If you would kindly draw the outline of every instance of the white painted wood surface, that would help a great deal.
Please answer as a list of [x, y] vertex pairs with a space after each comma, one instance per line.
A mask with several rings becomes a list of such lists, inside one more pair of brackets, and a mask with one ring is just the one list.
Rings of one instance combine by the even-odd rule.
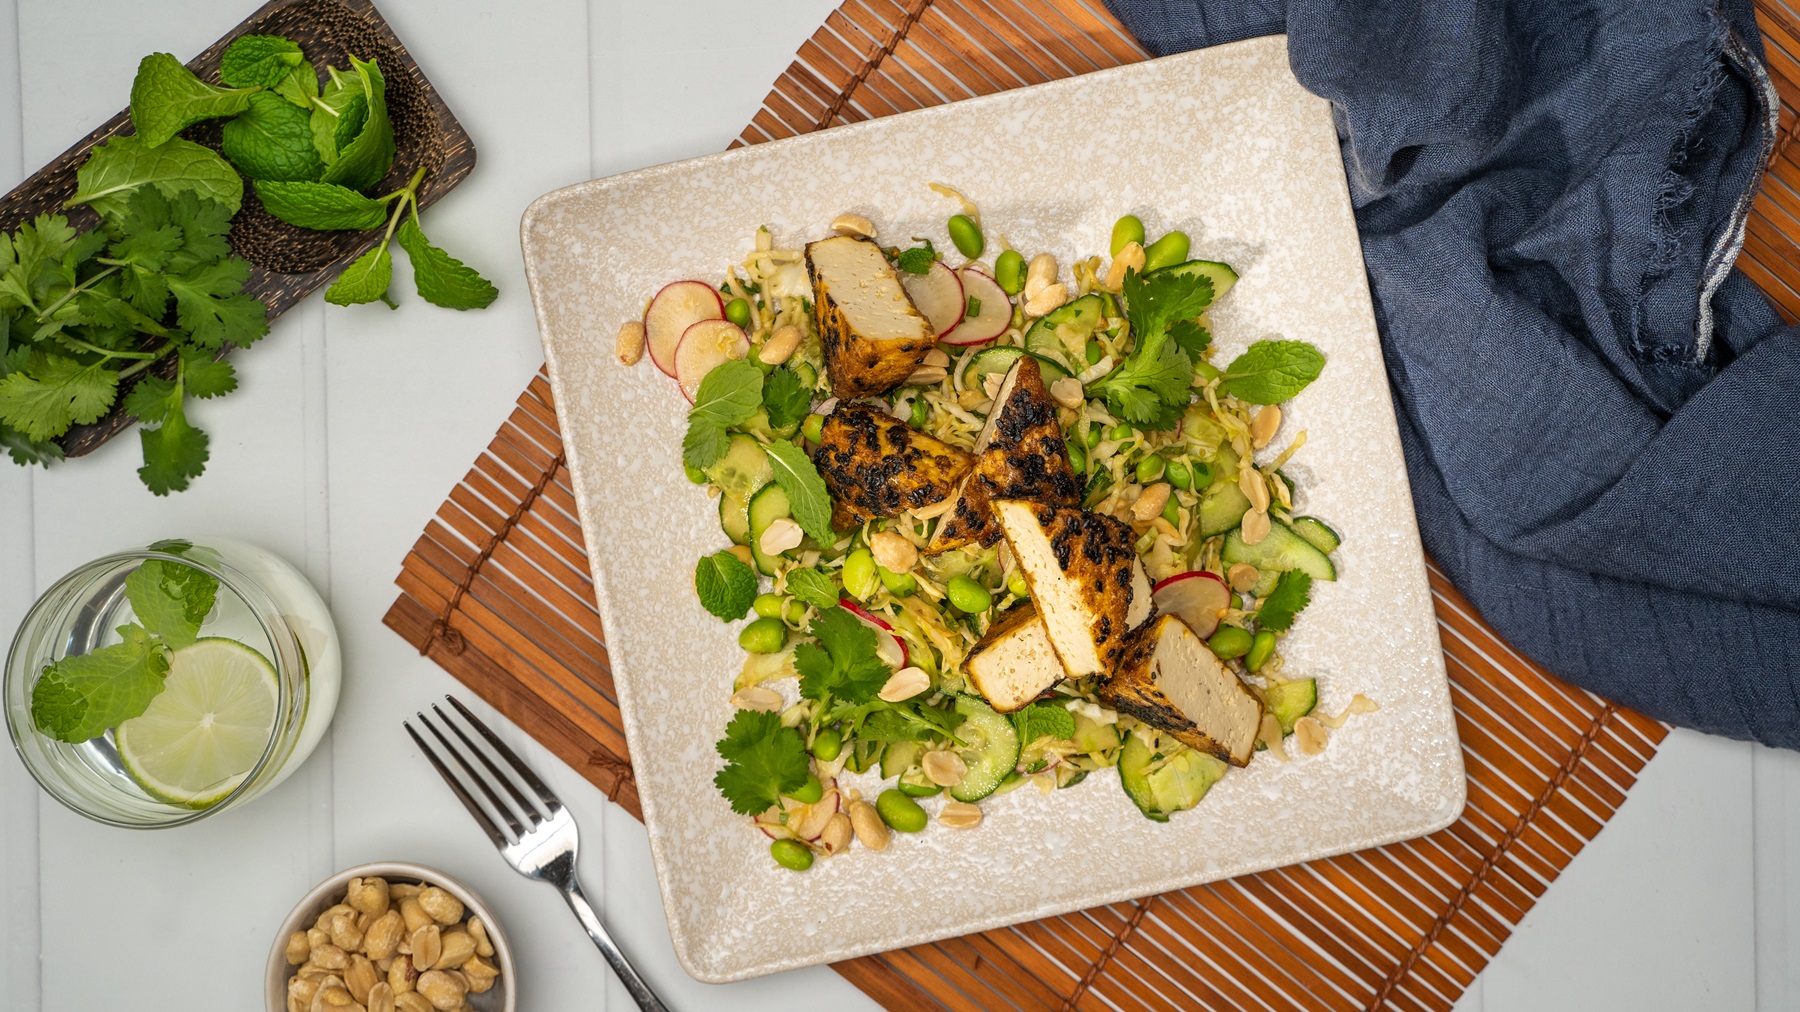
[[[531, 199], [561, 184], [722, 149], [836, 0], [540, 1], [505, 6], [462, 0], [387, 0], [383, 11], [478, 143], [477, 171], [425, 218], [432, 236], [497, 281], [503, 297], [485, 313], [459, 314], [420, 304], [400, 267], [401, 310], [325, 307], [317, 297], [283, 317], [265, 342], [236, 358], [243, 389], [193, 412], [214, 437], [208, 472], [188, 493], [156, 500], [137, 483], [135, 437], [47, 473], [0, 464], [0, 630], [9, 635], [35, 595], [64, 572], [98, 554], [186, 531], [228, 534], [261, 543], [300, 564], [331, 603], [346, 650], [345, 692], [331, 735], [300, 774], [249, 808], [175, 832], [131, 832], [90, 825], [39, 794], [15, 756], [0, 757], [0, 1008], [24, 1010], [256, 1008], [270, 931], [309, 885], [344, 865], [387, 858], [423, 861], [472, 882], [500, 912], [519, 957], [521, 1008], [549, 1012], [632, 1007], [553, 893], [509, 871], [399, 732], [399, 719], [456, 684], [380, 624], [400, 562], [421, 528], [504, 417], [542, 359], [517, 253], [517, 219]], [[1782, 1010], [1800, 1006], [1800, 756], [1679, 732], [1671, 736], [1611, 824], [1568, 868], [1461, 1003], [1462, 1012], [1699, 1008]], [[123, 106], [137, 59], [159, 49], [187, 59], [254, 8], [245, 1], [0, 0], [0, 189], [8, 188]], [[721, 988], [691, 982], [672, 959], [641, 827], [510, 725], [496, 722], [571, 805], [585, 832], [582, 873], [612, 926], [674, 1009], [872, 1008], [836, 974], [822, 968]], [[878, 896], [845, 917], [881, 916]]]

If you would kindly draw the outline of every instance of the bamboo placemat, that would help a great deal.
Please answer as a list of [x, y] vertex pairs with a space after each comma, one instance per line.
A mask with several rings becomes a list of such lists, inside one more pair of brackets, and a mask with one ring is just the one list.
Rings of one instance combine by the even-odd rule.
[[[1559, 681], [1499, 640], [1434, 565], [1429, 570], [1468, 776], [1468, 808], [1456, 825], [1418, 840], [836, 964], [836, 970], [890, 1009], [1089, 1009], [1448, 1010], [1551, 882], [1614, 813], [1668, 727]], [[641, 818], [549, 385], [541, 373], [407, 557], [386, 623]], [[746, 144], [1132, 62], [1146, 56], [1096, 0], [1061, 0], [1028, 6], [1014, 0], [850, 0], [806, 43], [736, 144]], [[1761, 12], [1783, 103], [1783, 142], [1751, 226], [1742, 266], [1777, 299], [1789, 320], [1800, 318], [1800, 252], [1787, 235], [1800, 235], [1800, 168], [1788, 146], [1796, 126], [1788, 103], [1800, 74], [1800, 18], [1772, 4]]]

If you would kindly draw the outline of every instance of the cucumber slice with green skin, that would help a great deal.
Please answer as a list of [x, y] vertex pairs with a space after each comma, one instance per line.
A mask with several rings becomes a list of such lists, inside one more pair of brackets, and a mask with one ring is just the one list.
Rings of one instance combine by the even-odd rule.
[[[963, 369], [962, 384], [965, 389], [982, 390], [983, 377], [991, 373], [1003, 375], [1010, 370], [1015, 360], [1028, 352], [1018, 347], [989, 348], [973, 356]], [[1033, 355], [1039, 364], [1043, 380], [1046, 384], [1068, 376], [1069, 372], [1057, 363], [1041, 355]]]
[[[1098, 295], [1091, 294], [1079, 298], [1037, 320], [1026, 333], [1024, 341], [1025, 350], [1037, 354], [1052, 352], [1066, 357], [1079, 353], [1088, 339], [1104, 319], [1104, 303]], [[1060, 332], [1066, 328], [1066, 332], [1079, 338], [1071, 343], [1064, 340]]]
[[1114, 748], [1121, 744], [1116, 724], [1107, 724], [1094, 721], [1078, 712], [1074, 716], [1076, 729], [1072, 738], [1073, 742], [1081, 752], [1094, 753]]
[[725, 492], [720, 495], [719, 512], [721, 527], [734, 544], [750, 545], [749, 496], [733, 492]]
[[1011, 721], [974, 696], [960, 695], [956, 699], [956, 709], [964, 718], [953, 734], [966, 745], [956, 750], [967, 766], [967, 771], [962, 781], [950, 790], [957, 801], [973, 802], [992, 794], [1014, 770], [1019, 758], [1021, 745]]
[[1251, 564], [1264, 574], [1294, 570], [1306, 572], [1316, 580], [1335, 581], [1335, 568], [1327, 556], [1283, 523], [1272, 520], [1269, 534], [1255, 545], [1244, 544], [1240, 531], [1234, 530], [1227, 535], [1221, 553], [1221, 559], [1227, 566], [1239, 563]]
[[915, 741], [898, 741], [890, 744], [883, 754], [881, 765], [881, 774], [884, 779], [897, 777], [919, 763], [924, 751], [922, 743]]
[[1235, 482], [1216, 485], [1202, 497], [1198, 510], [1199, 530], [1200, 538], [1208, 538], [1237, 528], [1251, 504]]
[[1194, 808], [1229, 767], [1225, 762], [1158, 734], [1156, 746], [1149, 744], [1139, 733], [1126, 734], [1118, 765], [1122, 788], [1144, 815], [1153, 821], [1166, 822], [1170, 814]]
[[762, 550], [760, 542], [763, 534], [775, 520], [791, 516], [790, 500], [779, 484], [770, 484], [765, 486], [749, 500], [748, 515], [750, 539], [749, 544], [757, 568], [763, 575], [774, 576], [780, 557], [769, 555]]
[[766, 453], [755, 439], [741, 432], [730, 436], [726, 453], [717, 462], [703, 470], [708, 480], [726, 493], [736, 492], [747, 499], [773, 480], [773, 472]]
[[910, 797], [918, 798], [935, 796], [942, 792], [943, 788], [929, 780], [921, 770], [914, 769], [903, 772], [897, 781], [896, 786], [904, 794]]
[[1308, 678], [1271, 685], [1263, 693], [1270, 712], [1278, 721], [1284, 736], [1293, 732], [1297, 720], [1313, 711], [1318, 701], [1316, 680]]
[[1296, 518], [1291, 525], [1293, 531], [1320, 551], [1328, 554], [1341, 544], [1341, 537], [1330, 527], [1316, 518], [1308, 516]]
[[1204, 276], [1213, 282], [1213, 301], [1215, 302], [1233, 287], [1238, 279], [1238, 275], [1233, 268], [1224, 263], [1204, 260], [1189, 260], [1183, 263], [1173, 265], [1151, 272], [1152, 275], [1167, 275], [1174, 274]]

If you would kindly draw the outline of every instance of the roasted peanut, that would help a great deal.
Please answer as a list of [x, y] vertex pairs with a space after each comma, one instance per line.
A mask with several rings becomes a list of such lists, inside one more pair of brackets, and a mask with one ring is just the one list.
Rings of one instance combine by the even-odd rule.
[[490, 957], [494, 955], [494, 950], [488, 935], [485, 923], [478, 917], [470, 917], [467, 922], [467, 930], [476, 942], [476, 951], [479, 956]]
[[1035, 295], [1027, 299], [1023, 306], [1025, 315], [1030, 318], [1042, 317], [1065, 305], [1069, 299], [1068, 287], [1060, 283], [1047, 285]]
[[398, 944], [404, 933], [404, 921], [399, 911], [390, 909], [374, 921], [363, 935], [364, 951], [373, 959], [381, 959], [393, 956], [397, 951]]
[[956, 801], [952, 801], [945, 804], [939, 814], [939, 822], [947, 827], [959, 829], [968, 829], [979, 825], [983, 817], [981, 809], [973, 804]]
[[1254, 545], [1259, 543], [1271, 532], [1271, 522], [1266, 512], [1251, 510], [1244, 515], [1240, 525], [1240, 537], [1246, 545]]
[[1250, 591], [1257, 583], [1261, 575], [1259, 570], [1254, 566], [1247, 563], [1234, 563], [1226, 572], [1227, 581], [1232, 590], [1242, 593]]
[[462, 902], [446, 891], [436, 886], [429, 886], [422, 890], [418, 897], [419, 905], [440, 925], [453, 925], [462, 919], [464, 911]]
[[1240, 490], [1249, 501], [1253, 510], [1266, 513], [1270, 504], [1270, 495], [1267, 484], [1261, 472], [1254, 468], [1248, 468], [1240, 475], [1239, 482]]
[[460, 968], [475, 952], [475, 941], [466, 931], [452, 930], [441, 934], [441, 952], [432, 967], [439, 969], [449, 969]]
[[636, 319], [622, 323], [617, 333], [615, 344], [615, 354], [618, 362], [624, 366], [633, 366], [642, 358], [646, 343], [646, 332], [644, 324]]
[[309, 948], [316, 949], [319, 945], [329, 944], [331, 940], [328, 931], [318, 927], [314, 927], [306, 931]]
[[1139, 242], [1130, 242], [1120, 249], [1115, 256], [1103, 281], [1103, 285], [1106, 289], [1116, 292], [1120, 290], [1127, 271], [1143, 273], [1147, 255]]
[[867, 217], [851, 213], [846, 213], [838, 216], [831, 223], [832, 230], [840, 235], [845, 235], [861, 238], [872, 238], [877, 234], [875, 226]]
[[461, 977], [444, 971], [431, 970], [422, 973], [417, 982], [416, 993], [428, 1000], [433, 1008], [447, 1012], [460, 1008], [468, 989]]
[[1033, 299], [1044, 289], [1057, 282], [1058, 266], [1054, 256], [1046, 252], [1033, 257], [1029, 264], [1023, 293], [1027, 301]]
[[311, 950], [311, 944], [305, 932], [295, 931], [289, 937], [285, 951], [285, 957], [288, 963], [293, 966], [297, 966], [307, 963]]
[[341, 971], [349, 966], [349, 958], [345, 950], [335, 944], [327, 943], [313, 947], [310, 958], [312, 963], [329, 970]]
[[820, 837], [820, 844], [828, 855], [840, 853], [847, 848], [852, 837], [853, 829], [849, 816], [842, 812], [836, 812], [828, 819]]
[[291, 1003], [296, 1000], [303, 1006], [309, 1006], [320, 987], [322, 982], [320, 978], [295, 975], [289, 979], [287, 992]]
[[1261, 449], [1271, 441], [1279, 428], [1282, 418], [1281, 408], [1272, 404], [1261, 408], [1252, 419], [1250, 430], [1253, 448]]
[[1048, 390], [1054, 400], [1062, 407], [1076, 409], [1081, 407], [1085, 399], [1084, 388], [1080, 381], [1072, 377], [1064, 377], [1049, 384]]
[[406, 898], [415, 897], [422, 891], [423, 886], [410, 883], [393, 883], [389, 885], [390, 902], [398, 903]]
[[794, 324], [786, 324], [776, 329], [758, 353], [758, 358], [764, 363], [770, 365], [779, 365], [787, 361], [797, 349], [803, 337], [801, 329]]
[[415, 992], [398, 993], [395, 997], [396, 1012], [432, 1012], [434, 1005], [427, 999]]
[[333, 984], [321, 988], [315, 996], [313, 1006], [318, 1007], [344, 1009], [360, 1004], [355, 1001], [354, 997], [344, 986]]
[[882, 531], [870, 536], [869, 545], [876, 562], [893, 573], [907, 573], [918, 563], [919, 555], [916, 545], [895, 531]]
[[351, 880], [346, 900], [348, 905], [367, 915], [372, 919], [379, 918], [390, 909], [390, 898], [388, 882], [378, 876]]
[[396, 994], [402, 994], [413, 990], [418, 973], [412, 964], [409, 956], [396, 956], [390, 965], [387, 975], [387, 982]]
[[967, 774], [967, 766], [964, 760], [954, 752], [946, 750], [935, 750], [925, 754], [921, 762], [923, 773], [932, 783], [942, 787], [953, 787], [959, 785]]
[[415, 967], [422, 971], [430, 970], [436, 966], [442, 951], [441, 928], [434, 923], [420, 928], [411, 935], [412, 960]]
[[849, 817], [858, 842], [871, 850], [878, 851], [885, 850], [889, 843], [890, 832], [874, 806], [868, 802], [859, 800], [852, 803], [849, 808]]
[[350, 957], [350, 964], [344, 975], [346, 987], [359, 1004], [367, 1004], [369, 990], [380, 980], [373, 965], [363, 954], [355, 954]]
[[416, 897], [409, 897], [401, 902], [400, 911], [404, 920], [407, 933], [409, 934], [428, 924], [433, 923], [433, 919], [420, 904]]
[[328, 927], [333, 944], [347, 951], [358, 950], [362, 946], [363, 933], [356, 925], [356, 912], [346, 911], [335, 915]]
[[481, 994], [491, 989], [500, 972], [496, 967], [487, 963], [478, 956], [473, 956], [463, 966], [461, 971], [466, 979], [469, 993]]
[[396, 1008], [395, 992], [387, 982], [379, 982], [371, 989], [366, 1002], [368, 1012], [395, 1012]]
[[1132, 515], [1137, 522], [1146, 523], [1163, 512], [1170, 495], [1170, 486], [1164, 482], [1157, 482], [1144, 488], [1132, 506]]
[[881, 700], [888, 702], [897, 702], [917, 696], [930, 688], [930, 678], [922, 669], [915, 666], [909, 666], [900, 669], [893, 674], [879, 691], [878, 695]]

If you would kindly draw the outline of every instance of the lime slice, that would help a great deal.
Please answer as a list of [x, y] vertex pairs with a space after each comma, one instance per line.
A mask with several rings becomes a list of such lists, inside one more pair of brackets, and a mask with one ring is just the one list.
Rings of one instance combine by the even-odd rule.
[[126, 772], [150, 795], [167, 803], [198, 809], [209, 807], [232, 793], [262, 756], [275, 727], [279, 693], [274, 667], [258, 651], [231, 639], [205, 638], [173, 653], [163, 688], [143, 714], [120, 723], [115, 730], [115, 743]]

